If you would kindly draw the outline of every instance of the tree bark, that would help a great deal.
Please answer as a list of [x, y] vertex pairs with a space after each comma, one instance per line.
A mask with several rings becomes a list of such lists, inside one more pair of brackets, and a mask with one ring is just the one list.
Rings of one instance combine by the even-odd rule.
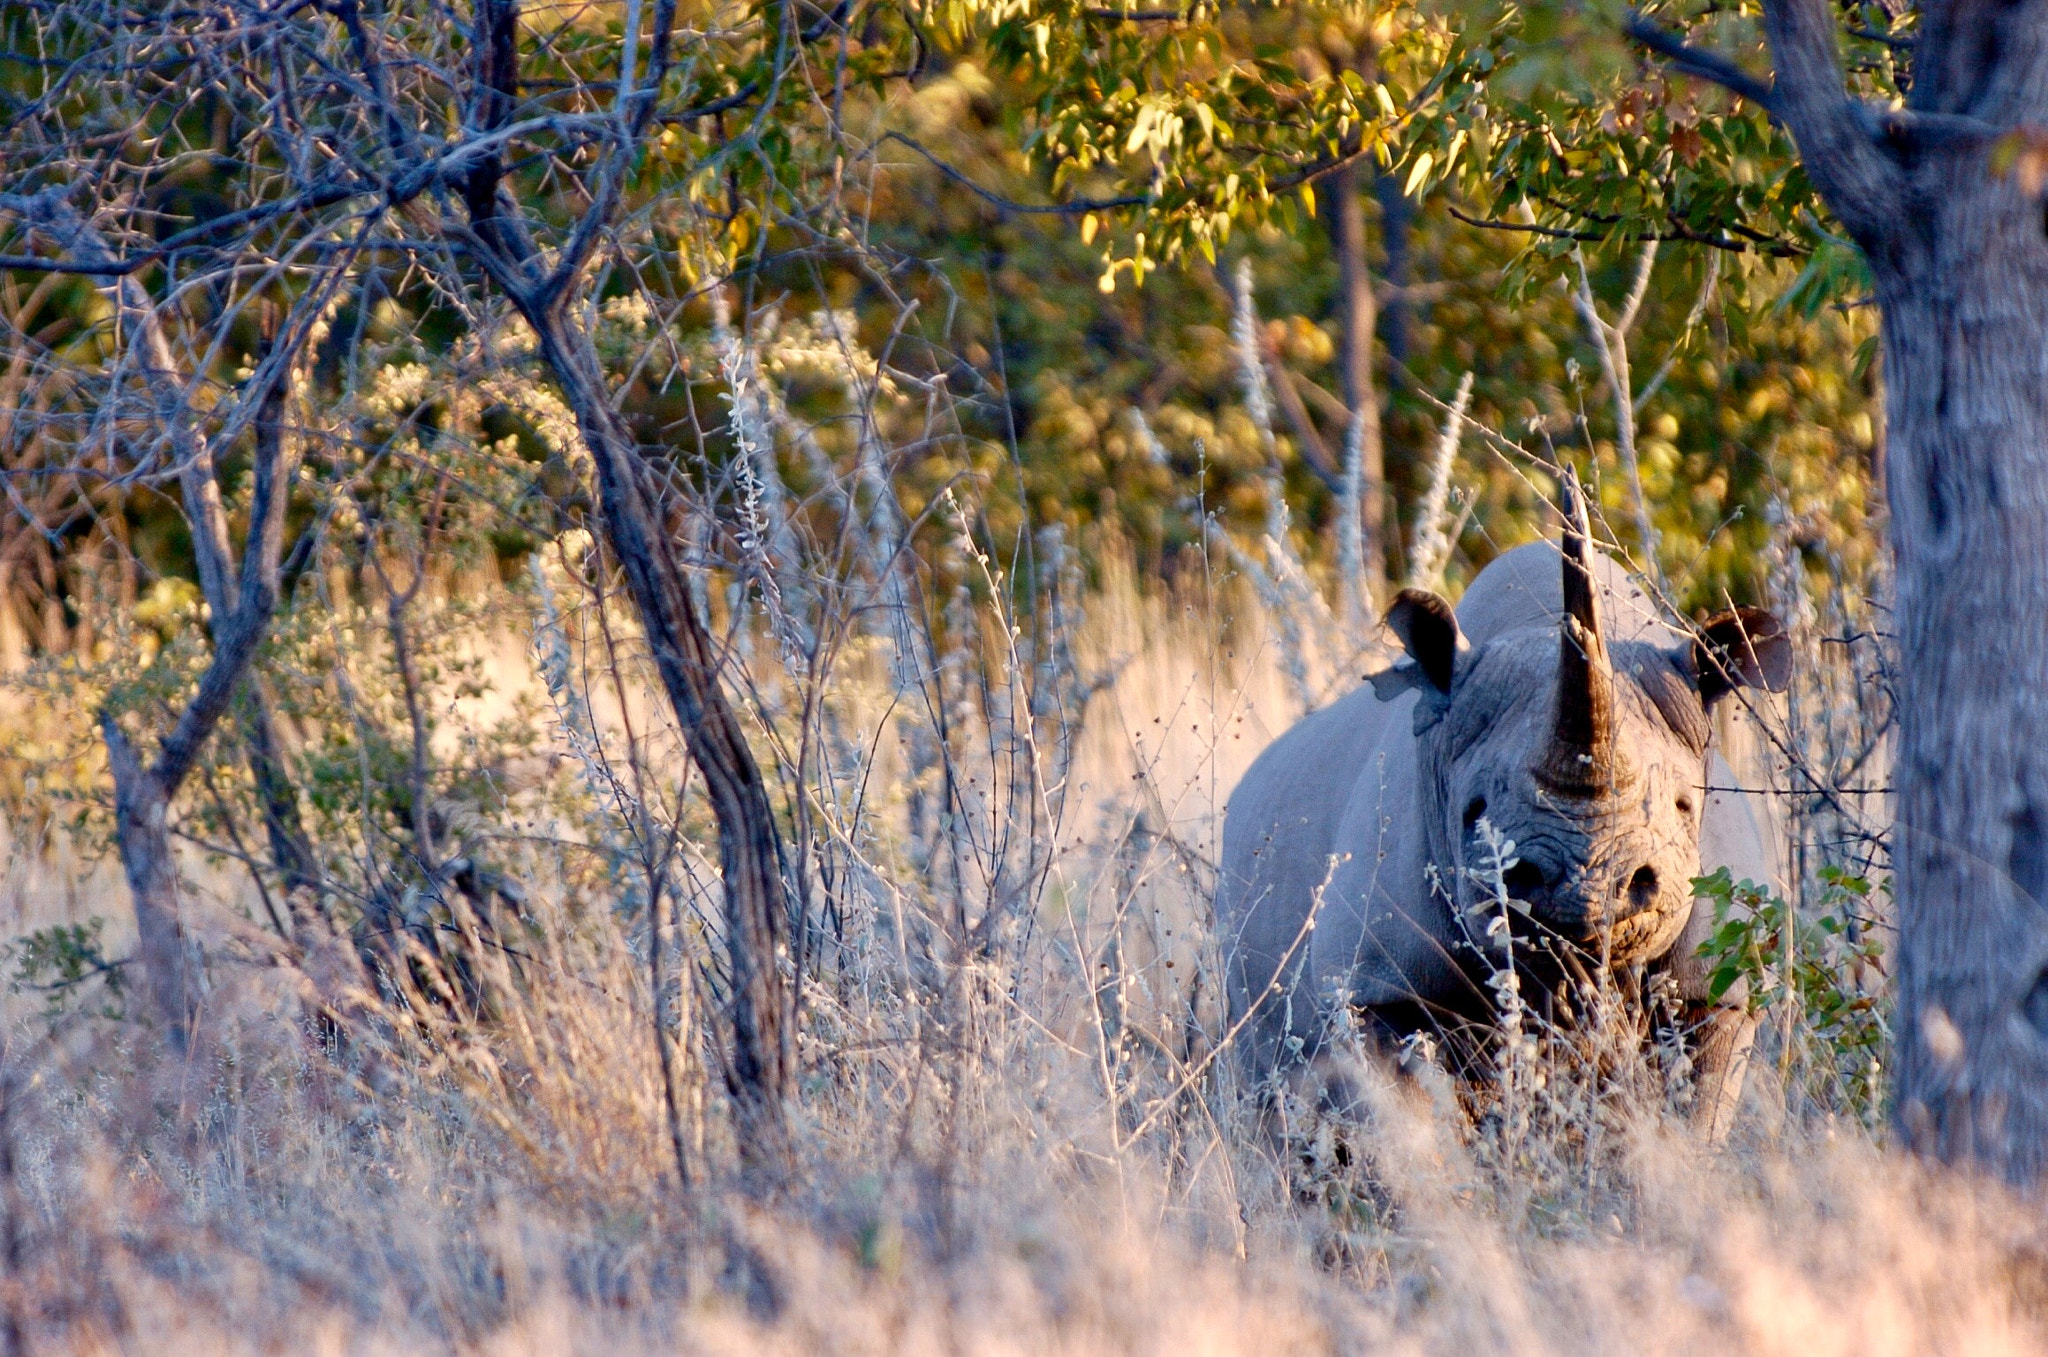
[[1858, 105], [1844, 96], [1833, 9], [1821, 0], [1769, 0], [1765, 19], [1777, 80], [1767, 88], [1694, 57], [1691, 66], [1765, 103], [1792, 131], [1811, 179], [1866, 253], [1882, 314], [1891, 538], [1896, 560], [1896, 629], [1900, 654], [1894, 857], [1899, 918], [1897, 1119], [1907, 1141], [1920, 1151], [2031, 1182], [2048, 1169], [2048, 470], [2048, 246], [2041, 193], [1996, 163], [2000, 140], [2048, 122], [2048, 0], [2002, 6], [1959, 0], [1926, 5], [1906, 110]]
[[[253, 674], [237, 698], [236, 716], [244, 752], [261, 808], [274, 863], [284, 881], [288, 909], [296, 922], [304, 917], [318, 888], [317, 868], [299, 811], [297, 796], [282, 759], [268, 692]], [[230, 565], [232, 547], [218, 494], [212, 455], [202, 440], [198, 444], [183, 478], [186, 506], [212, 619], [229, 619], [235, 607], [236, 577]], [[287, 380], [274, 381], [255, 420], [254, 435], [260, 446], [257, 455], [275, 466], [286, 465], [285, 433]]]
[[134, 899], [141, 953], [152, 1005], [175, 1049], [184, 1049], [196, 1011], [192, 989], [193, 967], [182, 916], [175, 862], [168, 826], [168, 806], [245, 681], [278, 602], [278, 565], [291, 472], [281, 438], [258, 436], [252, 467], [254, 486], [242, 573], [231, 611], [212, 620], [214, 651], [196, 692], [146, 768], [110, 710], [101, 712], [101, 724], [115, 785], [117, 844]]
[[2048, 253], [2040, 206], [1990, 170], [1988, 148], [1921, 169], [1911, 211], [1928, 233], [1877, 270], [1884, 325], [1891, 523], [1901, 664], [1895, 862], [1900, 910], [1899, 1119], [1913, 1145], [1950, 1161], [1976, 1161], [2029, 1181], [2048, 1168]]
[[317, 908], [320, 886], [318, 867], [300, 812], [296, 790], [285, 765], [269, 697], [255, 675], [251, 675], [238, 716], [240, 733], [262, 812], [273, 860], [282, 877], [295, 927]]
[[180, 902], [175, 859], [168, 829], [169, 793], [153, 769], [146, 768], [109, 711], [101, 713], [101, 726], [115, 787], [117, 846], [131, 894], [137, 923], [138, 951], [150, 1007], [175, 1050], [184, 1051], [195, 1012], [192, 969]]

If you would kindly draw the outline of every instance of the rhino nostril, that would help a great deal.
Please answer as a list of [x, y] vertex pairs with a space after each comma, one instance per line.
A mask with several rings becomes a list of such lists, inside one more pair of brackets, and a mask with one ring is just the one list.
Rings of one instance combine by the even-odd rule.
[[1533, 899], [1546, 884], [1543, 872], [1534, 864], [1524, 861], [1509, 867], [1502, 877], [1502, 884], [1509, 897], [1525, 900]]
[[1654, 903], [1658, 894], [1658, 877], [1654, 868], [1646, 865], [1639, 868], [1630, 879], [1626, 889], [1632, 912], [1638, 912], [1649, 909]]

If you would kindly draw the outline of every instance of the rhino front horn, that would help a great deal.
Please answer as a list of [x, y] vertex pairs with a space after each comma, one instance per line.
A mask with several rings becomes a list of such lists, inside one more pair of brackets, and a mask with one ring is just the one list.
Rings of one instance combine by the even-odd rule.
[[1539, 770], [1544, 781], [1558, 790], [1580, 794], [1600, 791], [1611, 785], [1614, 777], [1614, 691], [1611, 665], [1602, 632], [1599, 592], [1593, 566], [1593, 550], [1585, 500], [1574, 469], [1567, 468], [1562, 489], [1564, 524], [1561, 544], [1563, 616], [1561, 620], [1556, 711], [1550, 746]]

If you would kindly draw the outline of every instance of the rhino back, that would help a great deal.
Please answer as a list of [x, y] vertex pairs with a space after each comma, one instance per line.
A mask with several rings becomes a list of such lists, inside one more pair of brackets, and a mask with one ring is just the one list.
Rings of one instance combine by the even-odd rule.
[[1427, 854], [1418, 793], [1417, 742], [1413, 734], [1413, 695], [1383, 706], [1390, 713], [1378, 741], [1364, 755], [1340, 816], [1326, 868], [1329, 878], [1312, 938], [1311, 966], [1319, 997], [1341, 993], [1353, 1005], [1377, 1006], [1416, 1002], [1434, 1006], [1467, 985], [1451, 954], [1452, 921], [1444, 896], [1430, 889], [1424, 866]]
[[[1271, 744], [1241, 778], [1227, 806], [1217, 898], [1231, 1019], [1234, 1024], [1278, 976], [1283, 960], [1306, 961], [1310, 943], [1303, 933], [1316, 893], [1327, 876], [1336, 836], [1362, 768], [1391, 727], [1408, 728], [1412, 699], [1382, 704], [1367, 685], [1297, 723]], [[1262, 1007], [1247, 1043], [1266, 1052], [1290, 1029], [1306, 1036], [1313, 1022], [1305, 1004], [1268, 1003]]]

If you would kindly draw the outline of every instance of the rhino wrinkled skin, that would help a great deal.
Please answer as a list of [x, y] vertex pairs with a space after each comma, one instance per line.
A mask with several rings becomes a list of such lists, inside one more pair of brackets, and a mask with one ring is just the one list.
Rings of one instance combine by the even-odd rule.
[[1708, 905], [1692, 899], [1691, 879], [1726, 865], [1737, 880], [1777, 881], [1760, 797], [1742, 792], [1711, 742], [1710, 707], [1737, 684], [1782, 689], [1790, 651], [1774, 618], [1747, 608], [1707, 623], [1701, 641], [1670, 628], [1618, 564], [1594, 549], [1570, 508], [1563, 545], [1540, 541], [1505, 553], [1477, 576], [1454, 613], [1436, 596], [1405, 592], [1388, 616], [1411, 658], [1285, 732], [1248, 770], [1228, 804], [1218, 895], [1230, 1018], [1241, 1053], [1256, 1076], [1309, 1062], [1346, 1007], [1383, 1037], [1488, 1020], [1482, 915], [1470, 912], [1489, 894], [1482, 820], [1516, 847], [1504, 884], [1521, 911], [1516, 930], [1576, 944], [1573, 955], [1646, 975], [1668, 970], [1689, 1013], [1700, 1092], [1695, 1115], [1711, 1136], [1726, 1130], [1752, 1031], [1737, 993], [1711, 1001], [1696, 950], [1712, 919]]

